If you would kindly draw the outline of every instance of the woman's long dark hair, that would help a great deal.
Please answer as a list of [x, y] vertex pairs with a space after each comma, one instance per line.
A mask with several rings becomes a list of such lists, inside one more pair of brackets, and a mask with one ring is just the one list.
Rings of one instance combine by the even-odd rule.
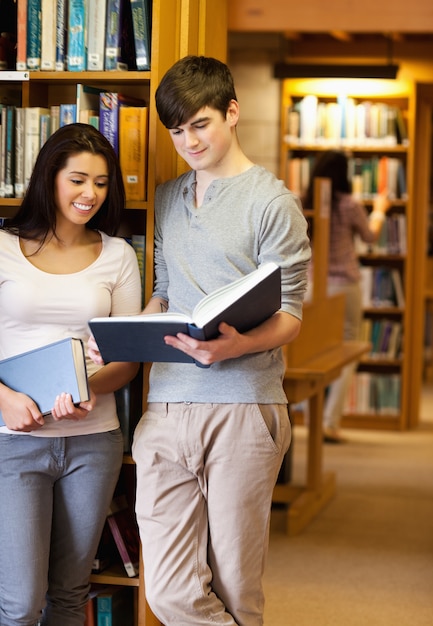
[[6, 222], [5, 229], [26, 239], [36, 239], [43, 243], [51, 231], [56, 236], [56, 213], [57, 209], [54, 191], [56, 174], [66, 166], [67, 161], [71, 156], [86, 152], [101, 156], [106, 160], [108, 171], [108, 186], [107, 197], [98, 211], [87, 224], [87, 228], [100, 230], [114, 236], [120, 224], [121, 214], [125, 204], [125, 191], [121, 172], [117, 156], [109, 141], [94, 127], [86, 124], [76, 123], [61, 127], [51, 135], [41, 149], [37, 157], [28, 187], [20, 207], [15, 216]]
[[336, 150], [327, 150], [320, 155], [314, 164], [311, 172], [309, 185], [303, 202], [304, 208], [313, 208], [314, 192], [314, 182], [315, 178], [320, 177], [328, 178], [331, 180], [332, 196], [333, 201], [338, 193], [351, 193], [351, 185], [348, 176], [348, 161], [347, 157], [343, 152]]

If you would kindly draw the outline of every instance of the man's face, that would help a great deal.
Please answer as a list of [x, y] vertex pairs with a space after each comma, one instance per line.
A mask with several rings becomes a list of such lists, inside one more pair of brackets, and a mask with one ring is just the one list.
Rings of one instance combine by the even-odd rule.
[[238, 120], [238, 109], [236, 101], [230, 103], [225, 119], [220, 111], [209, 107], [205, 107], [201, 109], [185, 123], [176, 128], [169, 130], [174, 145], [178, 153], [188, 164], [194, 170], [211, 170], [222, 166], [232, 144], [234, 136], [233, 130]]

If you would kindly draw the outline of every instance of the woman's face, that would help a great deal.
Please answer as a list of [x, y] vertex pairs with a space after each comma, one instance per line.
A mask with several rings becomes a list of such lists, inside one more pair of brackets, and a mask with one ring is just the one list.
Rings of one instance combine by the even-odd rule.
[[99, 154], [95, 155], [89, 152], [83, 152], [70, 156], [64, 168], [57, 173], [55, 180], [54, 194], [57, 208], [57, 216], [62, 218], [74, 224], [81, 225], [85, 224], [96, 214], [107, 197], [108, 189], [108, 167], [105, 158]]

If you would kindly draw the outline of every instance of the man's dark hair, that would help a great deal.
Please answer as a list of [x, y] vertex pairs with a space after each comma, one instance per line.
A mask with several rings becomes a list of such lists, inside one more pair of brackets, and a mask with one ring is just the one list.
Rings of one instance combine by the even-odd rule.
[[215, 58], [200, 56], [186, 56], [174, 64], [164, 75], [156, 92], [156, 106], [161, 121], [167, 129], [176, 128], [185, 123], [201, 109], [207, 106], [220, 111], [225, 119], [230, 100], [237, 100], [232, 76], [228, 66]]

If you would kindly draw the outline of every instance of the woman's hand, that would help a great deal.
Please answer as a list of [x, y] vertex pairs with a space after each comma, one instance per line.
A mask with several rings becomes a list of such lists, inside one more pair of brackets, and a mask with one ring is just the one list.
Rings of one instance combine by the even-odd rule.
[[93, 409], [96, 403], [96, 395], [90, 389], [90, 400], [88, 401], [82, 402], [77, 406], [73, 404], [71, 394], [63, 393], [56, 397], [54, 406], [51, 413], [55, 421], [59, 421], [65, 419], [69, 419], [75, 421], [79, 421], [85, 419], [90, 411]]
[[11, 430], [19, 432], [30, 432], [40, 429], [45, 423], [44, 418], [35, 402], [27, 395], [2, 386], [1, 403], [2, 418], [6, 426]]

